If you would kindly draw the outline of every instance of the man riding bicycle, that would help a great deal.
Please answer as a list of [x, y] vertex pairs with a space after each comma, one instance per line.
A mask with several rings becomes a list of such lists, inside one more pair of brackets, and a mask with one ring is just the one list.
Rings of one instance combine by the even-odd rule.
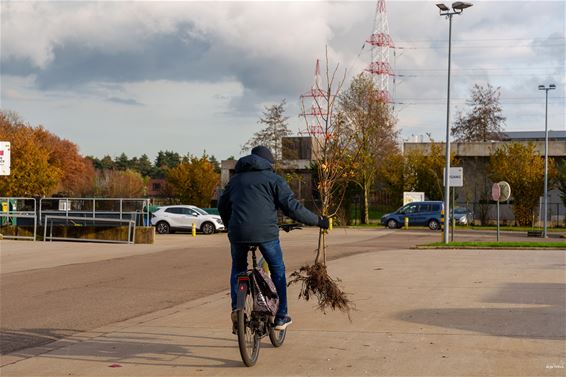
[[228, 231], [228, 236], [231, 244], [232, 266], [230, 279], [231, 295], [232, 321], [235, 322], [235, 314], [237, 295], [237, 274], [247, 272], [247, 254], [250, 245], [257, 245], [268, 264], [273, 281], [279, 297], [279, 305], [274, 324], [276, 330], [284, 330], [292, 321], [288, 314], [287, 301], [285, 267], [279, 240], [279, 234], [277, 210], [281, 210], [285, 215], [295, 220], [308, 225], [318, 226], [326, 230], [329, 226], [329, 220], [325, 217], [319, 217], [307, 209], [296, 200], [290, 188], [283, 178], [275, 173], [272, 166], [274, 159], [270, 150], [262, 145], [253, 148], [250, 155], [239, 158], [235, 168], [235, 174], [230, 180], [219, 200], [218, 209], [221, 217]]

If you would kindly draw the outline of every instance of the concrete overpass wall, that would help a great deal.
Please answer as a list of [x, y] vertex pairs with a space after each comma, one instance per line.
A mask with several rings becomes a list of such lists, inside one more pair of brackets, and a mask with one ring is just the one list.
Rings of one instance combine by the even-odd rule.
[[[487, 177], [485, 172], [489, 163], [489, 157], [496, 149], [511, 143], [520, 143], [524, 144], [535, 143], [536, 151], [544, 157], [544, 141], [530, 141], [516, 140], [516, 141], [451, 143], [451, 150], [460, 161], [459, 165], [464, 167], [464, 187], [456, 189], [457, 201], [458, 205], [478, 207], [478, 203], [488, 197], [492, 183]], [[549, 194], [549, 220], [563, 222], [566, 210], [560, 198], [561, 191], [549, 187]], [[559, 161], [566, 159], [566, 140], [549, 140], [549, 157]], [[431, 142], [405, 142], [404, 147], [404, 154], [413, 151], [422, 151], [425, 155], [431, 152]], [[501, 219], [505, 221], [512, 221], [514, 218], [511, 206], [505, 203], [501, 208]], [[489, 205], [489, 218], [495, 218], [495, 205]], [[442, 146], [444, 152], [444, 143], [436, 143]], [[477, 207], [474, 211], [477, 219]]]

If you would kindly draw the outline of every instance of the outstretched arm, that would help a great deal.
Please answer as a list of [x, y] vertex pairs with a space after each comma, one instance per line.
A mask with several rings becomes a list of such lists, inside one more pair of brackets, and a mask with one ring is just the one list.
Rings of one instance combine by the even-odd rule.
[[286, 216], [290, 217], [295, 220], [304, 223], [304, 224], [318, 226], [319, 224], [319, 217], [315, 214], [303, 206], [300, 202], [296, 200], [289, 186], [280, 176], [276, 182], [275, 191], [278, 208], [282, 210]]

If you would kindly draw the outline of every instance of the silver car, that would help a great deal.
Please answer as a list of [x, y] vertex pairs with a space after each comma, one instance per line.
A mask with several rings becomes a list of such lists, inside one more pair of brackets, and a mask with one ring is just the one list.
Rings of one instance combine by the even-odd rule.
[[456, 219], [456, 223], [459, 225], [472, 225], [473, 221], [473, 215], [472, 211], [467, 208], [463, 207], [456, 207], [454, 210], [454, 218]]
[[194, 224], [199, 231], [205, 234], [211, 234], [225, 229], [224, 225], [219, 215], [211, 215], [198, 207], [190, 205], [172, 205], [161, 207], [152, 214], [151, 222], [156, 228], [157, 233], [162, 234], [173, 233], [177, 230], [182, 230], [187, 231], [191, 230]]

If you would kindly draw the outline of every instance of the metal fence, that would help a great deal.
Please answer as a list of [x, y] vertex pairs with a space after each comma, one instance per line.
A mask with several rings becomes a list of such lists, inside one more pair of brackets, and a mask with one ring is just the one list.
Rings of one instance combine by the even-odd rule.
[[[466, 207], [472, 211], [475, 223], [482, 223], [486, 224], [495, 223], [497, 218], [496, 207], [496, 203], [486, 203], [472, 202], [470, 203], [456, 203], [456, 206]], [[555, 227], [564, 225], [566, 220], [566, 209], [563, 203], [559, 202], [549, 202], [548, 207], [547, 220], [548, 226]], [[513, 225], [515, 222], [515, 217], [512, 204], [504, 202], [500, 204], [500, 219], [504, 224]], [[533, 226], [542, 226], [544, 218], [542, 203], [535, 208], [535, 212], [533, 220]]]
[[[92, 218], [87, 218], [82, 216], [76, 217], [70, 216], [66, 217], [56, 216], [45, 216], [44, 219], [43, 238], [44, 242], [56, 240], [92, 242], [117, 243], [122, 243], [131, 244], [135, 243], [135, 231], [136, 225], [133, 220], [110, 219]], [[53, 229], [55, 224], [64, 225], [66, 228], [78, 226], [82, 228], [89, 223], [90, 221], [95, 226], [101, 226], [101, 224], [127, 224], [128, 228], [126, 240], [118, 240], [111, 238], [82, 238], [65, 235], [53, 236]]]
[[39, 204], [39, 224], [43, 226], [45, 216], [56, 217], [82, 217], [88, 219], [88, 223], [96, 226], [98, 219], [103, 220], [111, 219], [128, 220], [133, 221], [136, 226], [150, 226], [150, 214], [148, 210], [151, 200], [144, 198], [41, 198]]
[[[43, 232], [46, 236], [47, 220], [49, 220], [51, 226], [60, 219], [68, 224], [101, 227], [116, 226], [116, 224], [128, 224], [128, 228], [133, 226], [133, 231], [129, 233], [128, 237], [135, 233], [135, 226], [151, 226], [149, 209], [152, 200], [144, 198], [46, 198], [12, 197], [0, 197], [0, 233], [7, 239], [19, 239], [36, 240], [39, 227], [44, 227]], [[102, 242], [93, 239], [84, 239], [84, 241]], [[103, 242], [108, 242], [111, 240], [104, 240]], [[82, 241], [83, 239], [72, 238]], [[53, 240], [58, 238], [52, 236]]]
[[[36, 199], [23, 197], [0, 197], [0, 203], [1, 207], [0, 216], [0, 229], [9, 227], [13, 229], [13, 233], [2, 231], [3, 238], [10, 239], [26, 239], [35, 241], [37, 233], [37, 219], [36, 215], [37, 211], [37, 204]], [[25, 226], [34, 227], [30, 235], [18, 235], [18, 227], [22, 227]]]

